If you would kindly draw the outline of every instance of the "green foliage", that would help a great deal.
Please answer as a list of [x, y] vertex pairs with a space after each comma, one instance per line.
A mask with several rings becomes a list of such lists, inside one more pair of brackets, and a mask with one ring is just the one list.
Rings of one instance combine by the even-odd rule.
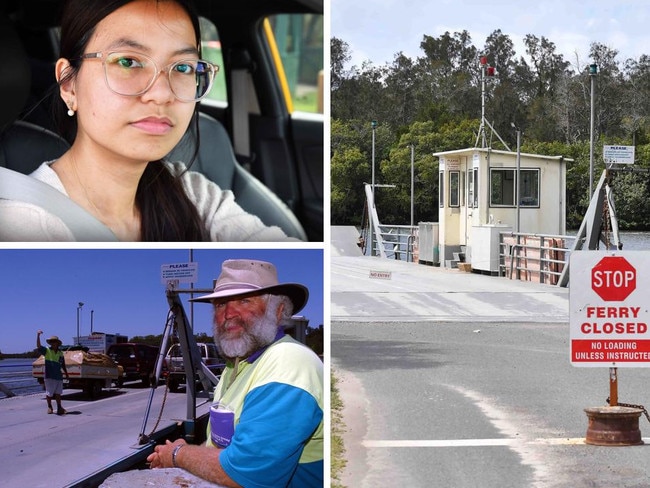
[[[382, 224], [406, 224], [410, 222], [411, 182], [411, 144], [414, 148], [414, 221], [437, 221], [437, 159], [432, 153], [476, 146], [481, 110], [481, 67], [478, 56], [486, 56], [490, 66], [496, 67], [497, 75], [485, 81], [485, 117], [513, 151], [517, 137], [511, 126], [513, 122], [523, 131], [522, 152], [565, 156], [567, 168], [566, 193], [568, 229], [579, 227], [589, 203], [589, 159], [591, 88], [594, 87], [594, 186], [603, 170], [602, 149], [604, 144], [636, 145], [637, 167], [650, 167], [650, 56], [643, 55], [637, 60], [617, 61], [617, 51], [597, 42], [591, 45], [590, 58], [600, 66], [597, 78], [589, 77], [588, 62], [569, 63], [557, 52], [555, 44], [547, 38], [527, 35], [524, 42], [527, 58], [516, 56], [511, 39], [499, 29], [487, 36], [482, 49], [474, 46], [468, 32], [445, 33], [437, 38], [424, 34], [421, 46], [422, 56], [412, 59], [400, 52], [385, 66], [374, 66], [369, 62], [345, 70], [351, 56], [349, 46], [340, 39], [332, 38], [332, 79], [331, 218], [334, 225], [360, 225], [363, 216], [365, 200], [363, 184], [371, 181], [371, 120], [377, 120], [375, 167], [375, 183], [396, 186], [376, 189], [376, 202]], [[615, 197], [620, 225], [625, 229], [650, 229], [646, 202], [650, 202], [650, 172], [617, 177]], [[491, 147], [502, 149], [495, 136]]]
[[322, 324], [315, 328], [307, 327], [306, 342], [307, 346], [311, 348], [315, 353], [322, 356], [324, 353], [324, 331]]
[[331, 457], [330, 455], [331, 463], [330, 472], [331, 488], [342, 488], [345, 486], [341, 484], [341, 475], [347, 463], [345, 456], [345, 448], [342, 437], [345, 430], [345, 426], [342, 413], [343, 405], [337, 386], [338, 381], [334, 373], [330, 374], [331, 379], [330, 388], [331, 392], [330, 399], [331, 427], [330, 431], [331, 445], [330, 449]]

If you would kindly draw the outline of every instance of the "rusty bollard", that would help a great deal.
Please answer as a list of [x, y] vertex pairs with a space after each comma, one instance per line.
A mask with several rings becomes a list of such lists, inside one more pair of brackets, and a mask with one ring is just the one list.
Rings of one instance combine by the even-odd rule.
[[588, 417], [588, 427], [586, 435], [586, 444], [604, 446], [626, 446], [639, 445], [643, 443], [639, 426], [639, 418], [643, 410], [636, 408], [617, 406], [607, 406], [603, 407], [586, 408], [585, 411]]

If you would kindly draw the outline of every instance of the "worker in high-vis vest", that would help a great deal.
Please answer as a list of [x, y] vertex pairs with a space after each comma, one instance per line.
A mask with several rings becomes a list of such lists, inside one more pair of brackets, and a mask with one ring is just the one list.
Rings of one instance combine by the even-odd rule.
[[58, 415], [64, 415], [68, 412], [63, 408], [61, 401], [61, 397], [63, 389], [63, 372], [69, 380], [69, 376], [65, 364], [64, 354], [60, 349], [62, 342], [57, 336], [53, 336], [46, 340], [50, 347], [44, 347], [41, 343], [40, 336], [44, 333], [41, 329], [37, 333], [37, 348], [40, 354], [44, 355], [45, 362], [44, 367], [44, 382], [48, 407], [47, 414], [53, 414], [52, 398], [56, 401]]

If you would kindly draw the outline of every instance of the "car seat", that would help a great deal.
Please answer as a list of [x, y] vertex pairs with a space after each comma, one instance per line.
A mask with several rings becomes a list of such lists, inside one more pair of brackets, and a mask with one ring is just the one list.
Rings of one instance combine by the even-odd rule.
[[[0, 71], [0, 92], [3, 108], [0, 112], [0, 166], [24, 174], [32, 173], [43, 161], [55, 160], [70, 147], [66, 141], [51, 131], [29, 122], [17, 120], [30, 95], [31, 74], [29, 60], [18, 35], [7, 15], [0, 11], [0, 55], [5, 63], [13, 69]], [[224, 128], [216, 119], [203, 114], [200, 117], [201, 145], [198, 157], [191, 169], [203, 172], [223, 189], [232, 189], [238, 204], [247, 211], [258, 216], [267, 225], [278, 225], [290, 237], [306, 240], [306, 235], [299, 221], [287, 206], [273, 193], [236, 161], [228, 135]], [[170, 159], [188, 162], [193, 151], [188, 143], [190, 137], [189, 132], [170, 155]]]
[[[277, 225], [289, 236], [303, 240], [307, 239], [304, 229], [289, 207], [277, 196], [254, 176], [241, 166], [236, 159], [228, 133], [220, 122], [207, 114], [201, 113], [199, 118], [200, 147], [196, 159], [192, 164], [191, 169], [202, 173], [219, 185], [223, 189], [230, 189], [234, 192], [236, 202], [246, 211], [257, 216], [267, 225]], [[189, 164], [193, 154], [193, 131], [191, 127], [184, 137], [168, 156], [170, 161], [181, 161]]]

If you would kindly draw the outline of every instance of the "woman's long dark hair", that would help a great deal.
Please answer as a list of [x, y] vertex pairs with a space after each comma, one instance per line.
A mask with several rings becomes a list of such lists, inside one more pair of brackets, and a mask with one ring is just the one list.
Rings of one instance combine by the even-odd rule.
[[[161, 160], [149, 162], [140, 180], [136, 194], [136, 200], [141, 216], [141, 240], [146, 241], [201, 241], [208, 240], [208, 235], [195, 206], [187, 197], [179, 177], [172, 174]], [[79, 68], [79, 60], [100, 21], [119, 8], [134, 0], [69, 0], [64, 8], [61, 25], [61, 34], [60, 57], [68, 59], [73, 67], [61, 83], [75, 76]], [[58, 93], [54, 94], [53, 107], [53, 115], [60, 134], [72, 145], [77, 133], [76, 117], [67, 116], [68, 108]], [[188, 14], [193, 25], [196, 37], [196, 45], [200, 48], [200, 29], [198, 16], [190, 0], [155, 0], [158, 2], [173, 1], [180, 5]], [[198, 102], [191, 121], [196, 139], [194, 154], [191, 160], [186, 162], [189, 168], [199, 152]]]

